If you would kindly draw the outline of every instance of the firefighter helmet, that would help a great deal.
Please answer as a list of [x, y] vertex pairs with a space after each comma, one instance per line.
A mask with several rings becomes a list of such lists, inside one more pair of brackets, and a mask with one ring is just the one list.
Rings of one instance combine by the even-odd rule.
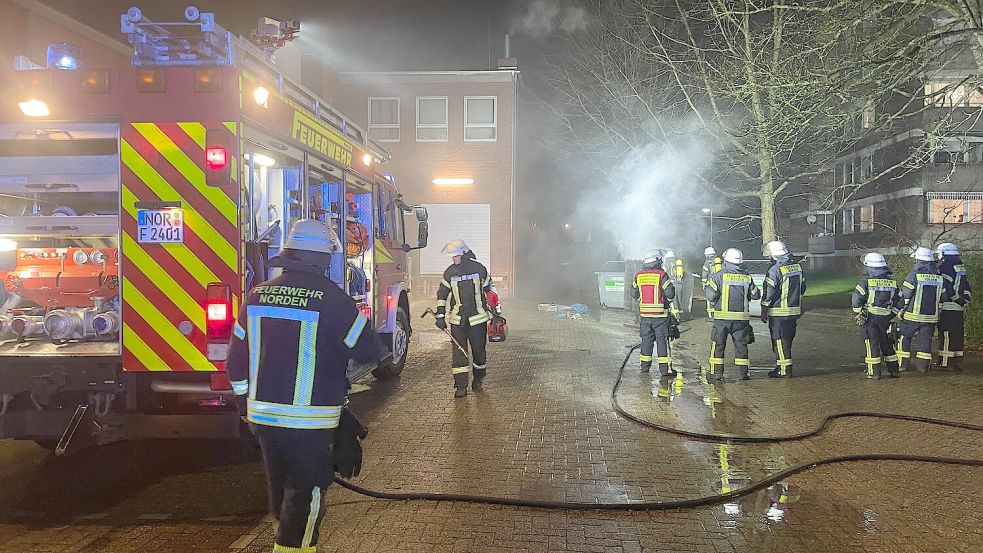
[[495, 343], [506, 341], [508, 331], [507, 326], [507, 322], [505, 318], [500, 316], [495, 316], [488, 325], [487, 330], [487, 335], [488, 341]]
[[707, 256], [712, 256], [716, 255], [716, 250], [712, 247], [706, 247], [704, 251], [704, 255]]
[[885, 257], [878, 253], [869, 253], [864, 256], [863, 260], [863, 264], [867, 267], [874, 268], [883, 268], [887, 267], [887, 263]]
[[471, 250], [462, 239], [457, 239], [449, 242], [443, 247], [442, 252], [444, 254], [453, 257], [465, 254]]
[[935, 259], [932, 250], [926, 247], [916, 247], [910, 257], [914, 258], [917, 261], [934, 261]]
[[646, 252], [643, 259], [643, 264], [648, 264], [658, 262], [664, 258], [665, 254], [662, 250], [658, 249], [653, 249]]
[[673, 250], [667, 250], [663, 253], [665, 258], [671, 258], [675, 260], [676, 256]]
[[320, 221], [312, 219], [302, 219], [294, 223], [289, 232], [284, 247], [289, 249], [330, 254], [342, 251], [340, 241], [335, 231]]
[[779, 241], [772, 241], [766, 244], [765, 248], [768, 255], [775, 258], [783, 256], [790, 254], [786, 246], [783, 242]]
[[723, 261], [736, 265], [741, 265], [743, 262], [743, 256], [742, 252], [738, 249], [734, 248], [730, 248], [725, 250], [723, 254]]
[[959, 251], [957, 246], [952, 243], [940, 243], [936, 248], [936, 254], [940, 257], [947, 255], [959, 255]]

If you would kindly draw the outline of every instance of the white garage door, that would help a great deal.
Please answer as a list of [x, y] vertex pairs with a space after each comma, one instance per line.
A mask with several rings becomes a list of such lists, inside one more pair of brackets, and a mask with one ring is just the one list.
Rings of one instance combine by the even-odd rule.
[[441, 253], [443, 246], [448, 242], [455, 239], [463, 239], [475, 253], [478, 261], [490, 269], [491, 265], [490, 252], [490, 204], [425, 204], [429, 217], [429, 245], [420, 252], [420, 274], [442, 274], [450, 263], [450, 259]]

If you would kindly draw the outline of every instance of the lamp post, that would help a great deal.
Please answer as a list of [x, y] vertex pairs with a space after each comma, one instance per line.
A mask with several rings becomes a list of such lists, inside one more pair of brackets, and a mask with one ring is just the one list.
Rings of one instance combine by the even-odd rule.
[[709, 219], [709, 240], [710, 244], [709, 244], [712, 249], [713, 245], [713, 232], [712, 213], [712, 209], [708, 208], [702, 208], [702, 212], [708, 215]]

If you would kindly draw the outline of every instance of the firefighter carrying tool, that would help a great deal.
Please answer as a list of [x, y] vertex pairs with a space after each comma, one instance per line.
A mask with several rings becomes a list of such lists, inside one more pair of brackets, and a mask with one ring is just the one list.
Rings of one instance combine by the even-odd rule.
[[943, 301], [938, 325], [939, 339], [939, 367], [950, 368], [957, 371], [961, 370], [961, 360], [963, 356], [964, 338], [964, 313], [971, 300], [971, 290], [966, 268], [963, 264], [957, 246], [951, 243], [944, 243], [937, 246], [936, 255], [940, 261], [939, 268], [943, 281]]
[[[449, 320], [453, 341], [461, 346], [452, 348], [452, 374], [454, 379], [455, 397], [467, 397], [469, 374], [473, 368], [474, 374], [471, 386], [474, 391], [480, 391], [486, 374], [487, 362], [486, 356], [487, 322], [493, 318], [489, 308], [500, 314], [500, 306], [490, 306], [486, 293], [496, 291], [486, 268], [476, 260], [474, 254], [463, 240], [458, 239], [447, 243], [441, 252], [452, 258], [453, 262], [445, 271], [438, 291], [437, 300], [436, 326], [445, 331]], [[471, 359], [462, 351], [470, 345]], [[497, 292], [493, 297], [497, 300]]]
[[891, 277], [892, 273], [883, 255], [874, 253], [864, 255], [863, 263], [866, 268], [866, 273], [856, 286], [851, 299], [853, 311], [858, 314], [858, 323], [861, 327], [866, 349], [866, 376], [870, 379], [879, 379], [881, 375], [881, 363], [887, 367], [890, 377], [895, 378], [899, 376], [899, 365], [895, 342], [889, 330], [901, 304], [896, 281]]
[[653, 359], [653, 350], [657, 349], [659, 370], [662, 376], [673, 376], [672, 362], [669, 350], [669, 331], [670, 303], [675, 296], [675, 290], [672, 280], [661, 267], [665, 253], [657, 249], [646, 253], [643, 261], [642, 270], [635, 274], [631, 291], [632, 297], [639, 301], [641, 349], [640, 354], [640, 369], [642, 373], [649, 373]]
[[915, 266], [902, 284], [901, 296], [904, 302], [901, 313], [900, 334], [898, 353], [902, 364], [915, 353], [914, 366], [921, 372], [927, 372], [932, 359], [932, 341], [935, 327], [938, 323], [944, 280], [940, 275], [931, 249], [919, 246], [911, 255], [916, 261]]
[[283, 269], [282, 274], [254, 288], [244, 302], [230, 340], [228, 370], [238, 408], [253, 428], [262, 449], [268, 482], [271, 513], [280, 521], [274, 551], [315, 552], [322, 515], [322, 495], [333, 479], [331, 467], [336, 465], [339, 446], [359, 446], [336, 432], [342, 418], [347, 391], [350, 385], [345, 373], [350, 358], [360, 363], [379, 360], [381, 344], [371, 325], [352, 299], [327, 276], [332, 254], [341, 252], [341, 244], [333, 230], [318, 220], [297, 220], [290, 232], [283, 252], [270, 261]]
[[733, 339], [735, 350], [735, 363], [738, 367], [740, 380], [749, 380], [748, 344], [753, 342], [753, 331], [750, 325], [749, 301], [760, 298], [760, 291], [754, 283], [750, 275], [742, 268], [743, 254], [739, 249], [731, 248], [724, 252], [722, 269], [712, 274], [706, 283], [705, 292], [708, 302], [712, 303], [714, 314], [714, 321], [711, 333], [711, 350], [709, 362], [711, 370], [707, 379], [723, 380], [724, 356], [728, 335]]
[[763, 285], [761, 307], [761, 319], [768, 324], [773, 349], [777, 356], [776, 368], [768, 373], [768, 376], [774, 378], [791, 376], [792, 364], [791, 350], [797, 327], [797, 320], [801, 315], [801, 300], [806, 288], [805, 278], [801, 265], [791, 257], [785, 244], [779, 241], [771, 241], [766, 246], [767, 253], [774, 261], [768, 272]]

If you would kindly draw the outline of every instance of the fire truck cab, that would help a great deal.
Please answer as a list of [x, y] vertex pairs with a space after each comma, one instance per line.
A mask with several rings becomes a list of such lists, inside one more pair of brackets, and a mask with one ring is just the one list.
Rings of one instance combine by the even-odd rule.
[[0, 74], [0, 221], [0, 438], [32, 439], [63, 454], [72, 446], [139, 438], [235, 438], [241, 428], [224, 368], [229, 338], [244, 292], [271, 276], [270, 259], [281, 249], [292, 222], [302, 218], [320, 219], [337, 230], [344, 249], [332, 261], [330, 277], [352, 297], [386, 340], [389, 352], [378, 364], [350, 367], [351, 382], [371, 372], [380, 379], [397, 376], [405, 364], [410, 339], [408, 251], [427, 246], [427, 213], [402, 198], [393, 181], [378, 169], [390, 156], [348, 118], [286, 76], [270, 60], [275, 40], [264, 49], [221, 28], [211, 15], [189, 6], [181, 23], [153, 23], [134, 7], [121, 17], [121, 28], [135, 48], [130, 68], [87, 68], [77, 63]]

